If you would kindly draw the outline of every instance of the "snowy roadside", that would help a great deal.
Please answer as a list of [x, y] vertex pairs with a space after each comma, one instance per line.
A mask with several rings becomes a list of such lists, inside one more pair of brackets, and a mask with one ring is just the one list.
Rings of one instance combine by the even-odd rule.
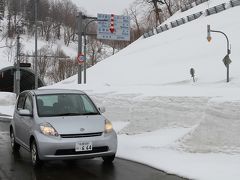
[[193, 97], [143, 96], [135, 94], [124, 94], [107, 93], [103, 94], [93, 94], [91, 95], [97, 104], [99, 103], [107, 108], [106, 116], [112, 121], [114, 126], [118, 133], [119, 144], [117, 155], [118, 157], [142, 163], [167, 172], [173, 174], [192, 179], [211, 180], [239, 179], [240, 174], [239, 170], [240, 158], [239, 148], [240, 146], [238, 138], [240, 135], [238, 130], [240, 113], [240, 102], [237, 97], [233, 98], [209, 97]]
[[[237, 130], [239, 117], [238, 111], [240, 104], [238, 100], [234, 99], [202, 97], [170, 96], [143, 96], [139, 94], [118, 94], [109, 92], [107, 93], [95, 93], [89, 91], [89, 93], [98, 106], [105, 106], [107, 110], [105, 116], [111, 120], [115, 129], [118, 134], [118, 146], [117, 157], [131, 160], [151, 166], [169, 173], [192, 179], [210, 180], [215, 179], [221, 180], [230, 179], [237, 179], [240, 175], [239, 168], [240, 160], [239, 145], [238, 141], [239, 133]], [[6, 94], [0, 94], [0, 99], [4, 99], [0, 104], [0, 112], [12, 115], [13, 109], [14, 98], [8, 102]]]
[[16, 99], [16, 98], [15, 94], [6, 92], [0, 92], [0, 117], [4, 118], [5, 120], [10, 119], [12, 118], [13, 114], [14, 107]]

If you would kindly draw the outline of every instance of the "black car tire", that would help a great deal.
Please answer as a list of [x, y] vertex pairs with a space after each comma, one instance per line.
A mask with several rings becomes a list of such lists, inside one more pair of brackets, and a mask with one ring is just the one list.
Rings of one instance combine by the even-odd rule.
[[42, 161], [39, 159], [38, 152], [37, 144], [36, 144], [35, 140], [32, 140], [31, 145], [30, 151], [31, 155], [31, 159], [33, 167], [37, 167], [41, 165], [42, 165]]
[[106, 163], [112, 163], [113, 162], [115, 158], [115, 153], [114, 155], [108, 156], [103, 156], [102, 158], [105, 164]]
[[15, 152], [19, 151], [20, 147], [20, 145], [16, 142], [15, 137], [14, 131], [12, 130], [10, 130], [10, 139], [12, 151]]

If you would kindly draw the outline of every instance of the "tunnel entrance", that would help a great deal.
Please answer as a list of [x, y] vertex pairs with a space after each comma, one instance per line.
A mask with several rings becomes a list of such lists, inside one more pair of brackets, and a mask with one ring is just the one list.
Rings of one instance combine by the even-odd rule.
[[[14, 92], [14, 71], [15, 71], [13, 66], [9, 67], [7, 67], [3, 69], [0, 70], [0, 91], [9, 92]], [[21, 76], [20, 85], [20, 92], [24, 91], [25, 90], [35, 89], [35, 76], [33, 72], [29, 69], [25, 68], [20, 68], [20, 78]], [[38, 79], [38, 83], [39, 87], [40, 87], [44, 86], [44, 82], [40, 79]]]

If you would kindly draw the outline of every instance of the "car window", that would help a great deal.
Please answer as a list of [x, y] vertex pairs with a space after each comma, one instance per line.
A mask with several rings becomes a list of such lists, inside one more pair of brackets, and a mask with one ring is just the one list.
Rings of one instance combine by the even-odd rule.
[[30, 111], [31, 113], [32, 111], [32, 98], [29, 96], [27, 96], [24, 104], [24, 109], [26, 109]]
[[24, 104], [26, 96], [26, 93], [23, 93], [19, 95], [17, 106], [17, 110], [23, 109]]
[[94, 115], [99, 114], [98, 110], [88, 96], [84, 94], [52, 94], [50, 95], [40, 95], [36, 96], [37, 104], [37, 108], [38, 114], [40, 117], [42, 116], [46, 117], [51, 116], [58, 116], [63, 115], [61, 116], [67, 115], [71, 116], [72, 115]]
[[58, 101], [58, 96], [56, 95], [50, 95], [52, 96], [49, 95], [45, 96], [37, 96], [37, 102], [42, 102], [37, 104], [40, 105], [41, 103], [42, 107], [44, 104], [44, 106], [53, 107], [54, 103], [57, 103]]
[[82, 106], [84, 107], [86, 112], [95, 112], [96, 110], [95, 111], [95, 107], [92, 102], [93, 101], [89, 101], [91, 100], [85, 95], [83, 96], [82, 97], [82, 101], [84, 105]]

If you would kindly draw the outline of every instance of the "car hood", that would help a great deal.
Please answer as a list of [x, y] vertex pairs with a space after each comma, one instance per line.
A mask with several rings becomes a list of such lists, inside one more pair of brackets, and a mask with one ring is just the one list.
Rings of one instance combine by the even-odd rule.
[[74, 116], [54, 117], [41, 119], [45, 122], [47, 122], [49, 123], [57, 130], [58, 134], [81, 134], [86, 133], [103, 132], [104, 130], [105, 123], [105, 119], [103, 116], [99, 115], [93, 115], [89, 116]]

